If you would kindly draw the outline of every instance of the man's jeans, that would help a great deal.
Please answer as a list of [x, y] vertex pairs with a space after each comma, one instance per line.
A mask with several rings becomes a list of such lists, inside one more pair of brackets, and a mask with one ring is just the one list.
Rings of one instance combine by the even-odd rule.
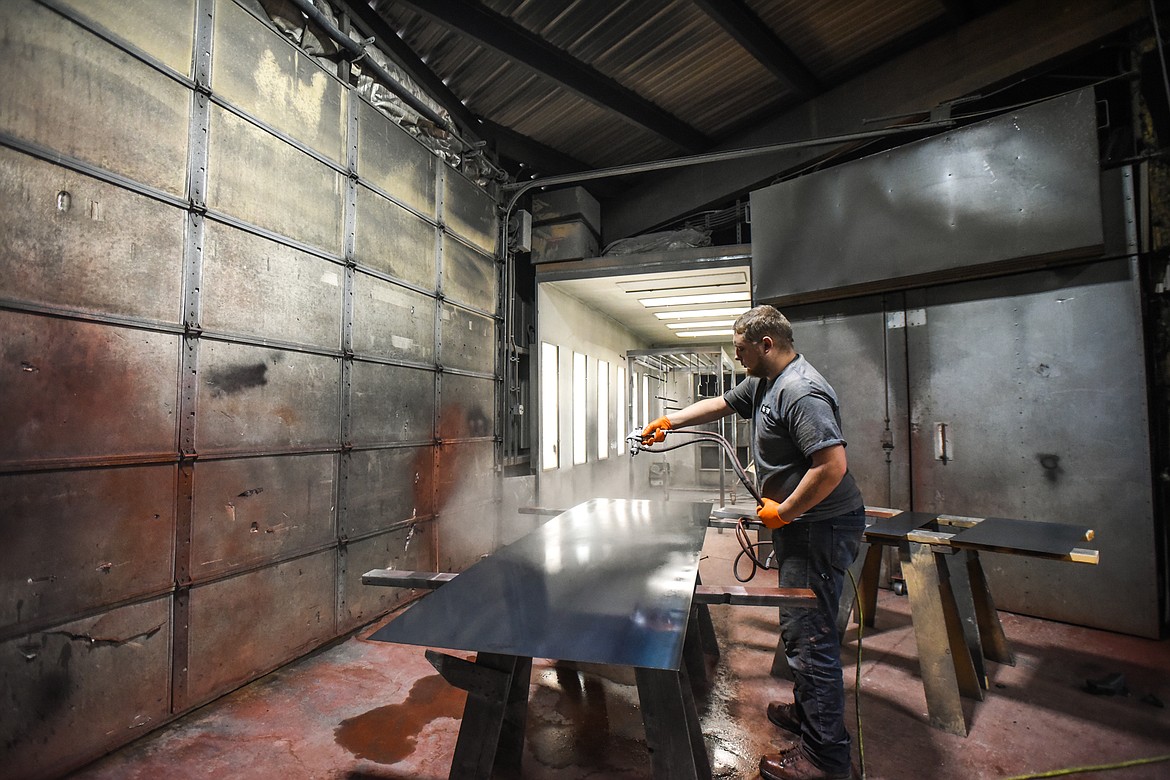
[[772, 531], [780, 587], [811, 588], [817, 595], [817, 609], [780, 608], [781, 637], [795, 682], [794, 693], [796, 712], [802, 725], [801, 748], [813, 764], [830, 773], [847, 772], [851, 764], [850, 736], [845, 726], [845, 702], [840, 655], [841, 638], [837, 629], [838, 604], [847, 570], [857, 556], [865, 523], [864, 506], [855, 511], [827, 519], [808, 522], [798, 521]]

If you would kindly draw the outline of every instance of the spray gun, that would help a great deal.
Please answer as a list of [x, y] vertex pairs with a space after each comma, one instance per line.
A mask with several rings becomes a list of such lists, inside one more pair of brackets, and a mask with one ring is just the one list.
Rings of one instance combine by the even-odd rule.
[[[682, 434], [693, 438], [670, 445], [663, 443], [657, 446], [653, 440], [647, 442], [638, 430], [626, 437], [632, 458], [639, 452], [663, 453], [703, 441], [714, 442], [720, 446], [738, 477], [758, 506], [763, 504], [762, 495], [740, 463], [730, 443], [720, 434], [710, 431], [687, 429], [668, 429], [660, 432], [665, 436]], [[768, 563], [759, 560], [754, 551], [759, 543], [753, 543], [749, 536], [748, 517], [741, 517], [736, 524], [736, 537], [742, 551], [733, 564], [733, 570], [737, 580], [741, 582], [751, 581], [757, 569], [769, 569]], [[750, 572], [746, 577], [741, 577], [739, 571], [739, 560], [744, 556], [748, 557], [752, 565]]]

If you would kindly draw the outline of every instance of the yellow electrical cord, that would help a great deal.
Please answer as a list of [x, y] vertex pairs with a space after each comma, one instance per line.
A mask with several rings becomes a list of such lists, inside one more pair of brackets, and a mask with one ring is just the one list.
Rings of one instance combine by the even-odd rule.
[[1085, 772], [1106, 771], [1162, 762], [1170, 760], [1170, 754], [1148, 758], [1138, 759], [1110, 764], [1076, 767], [1048, 771], [1011, 777], [1007, 780], [1031, 780], [1035, 778], [1046, 778], [1077, 774]]

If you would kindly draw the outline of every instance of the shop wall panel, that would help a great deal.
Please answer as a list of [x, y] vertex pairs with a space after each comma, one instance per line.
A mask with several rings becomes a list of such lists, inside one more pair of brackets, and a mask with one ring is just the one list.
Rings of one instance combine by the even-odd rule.
[[433, 439], [435, 417], [434, 394], [435, 372], [427, 370], [357, 361], [352, 370], [351, 420], [352, 440], [355, 445], [427, 441]]
[[336, 538], [334, 521], [336, 454], [324, 454], [201, 461], [195, 467], [190, 572], [193, 581], [200, 581], [255, 562], [280, 560], [327, 545]]
[[172, 622], [169, 596], [123, 607], [0, 643], [0, 738], [5, 778], [55, 778], [164, 722], [168, 716], [171, 660], [170, 643]]
[[400, 202], [430, 218], [436, 217], [436, 157], [401, 128], [391, 122], [368, 103], [361, 101], [358, 108], [358, 173], [365, 180], [370, 182]]
[[434, 323], [435, 300], [425, 295], [366, 274], [356, 273], [354, 284], [353, 349], [358, 354], [383, 358], [425, 363], [434, 363], [435, 328]]
[[447, 368], [454, 368], [485, 373], [494, 373], [496, 366], [496, 324], [493, 319], [455, 307], [444, 305], [440, 312], [441, 322], [442, 365]]
[[170, 0], [166, 3], [160, 3], [155, 0], [56, 0], [59, 4], [86, 21], [96, 23], [181, 74], [190, 75], [191, 71], [195, 16], [195, 0]]
[[444, 234], [443, 243], [443, 271], [442, 288], [444, 296], [450, 300], [485, 311], [492, 312], [497, 311], [498, 275], [494, 259], [470, 248]]
[[363, 536], [382, 528], [410, 520], [429, 517], [433, 512], [433, 488], [434, 446], [427, 446], [367, 450], [355, 450], [349, 455], [348, 490], [347, 509], [341, 533], [348, 538]]
[[254, 452], [279, 448], [333, 447], [339, 443], [339, 415], [340, 359], [333, 357], [208, 340], [201, 344], [196, 426], [196, 446], [200, 452]]
[[274, 30], [232, 2], [221, 2], [216, 5], [212, 70], [212, 86], [215, 93], [234, 105], [244, 107], [252, 116], [340, 164], [345, 162], [344, 140], [346, 119], [344, 86], [333, 75], [326, 72], [309, 56], [292, 45]]
[[41, 305], [173, 323], [180, 323], [183, 245], [186, 214], [175, 207], [0, 146], [0, 199], [8, 215], [0, 225], [0, 297]]
[[393, 568], [407, 570], [430, 570], [434, 554], [430, 523], [419, 526], [410, 526], [348, 544], [345, 549], [346, 570], [344, 580], [345, 601], [341, 614], [340, 630], [350, 630], [361, 626], [399, 606], [414, 595], [407, 589], [362, 585], [361, 578], [362, 573], [377, 568]]
[[342, 174], [220, 106], [212, 105], [209, 135], [208, 206], [250, 223], [331, 253], [340, 254], [342, 205], [345, 186]]
[[355, 257], [358, 264], [428, 290], [435, 290], [437, 285], [436, 255], [437, 227], [391, 201], [364, 187], [359, 187], [357, 193]]
[[92, 457], [118, 457], [171, 454], [176, 451], [176, 416], [179, 339], [177, 335], [53, 318], [13, 311], [0, 311], [0, 410], [0, 468], [21, 463]]
[[0, 129], [181, 197], [185, 191], [190, 92], [185, 87], [32, 0], [6, 0], [0, 6], [0, 72], [4, 73], [5, 88], [0, 91]]
[[0, 475], [0, 538], [5, 540], [0, 549], [0, 635], [18, 633], [22, 627], [57, 622], [107, 604], [168, 590], [173, 581], [175, 466], [167, 464]]
[[340, 349], [343, 268], [335, 263], [208, 219], [205, 229], [202, 288], [203, 294], [201, 323], [205, 330], [279, 340], [334, 350]]
[[178, 692], [176, 705], [180, 710], [206, 701], [297, 657], [335, 635], [336, 585], [337, 579], [336, 550], [330, 549], [317, 554], [292, 560], [193, 588], [189, 595], [189, 636], [186, 690]]
[[437, 467], [436, 508], [439, 518], [437, 529], [439, 571], [460, 571], [476, 562], [482, 555], [497, 548], [500, 504], [496, 492], [497, 480], [494, 475], [495, 444], [490, 441], [455, 441], [445, 443], [437, 449]]
[[441, 388], [441, 405], [438, 416], [439, 436], [443, 440], [465, 438], [494, 436], [494, 380], [444, 373]]
[[444, 183], [443, 220], [447, 227], [484, 252], [491, 253], [496, 249], [498, 226], [495, 205], [486, 192], [461, 175], [453, 171], [445, 170]]

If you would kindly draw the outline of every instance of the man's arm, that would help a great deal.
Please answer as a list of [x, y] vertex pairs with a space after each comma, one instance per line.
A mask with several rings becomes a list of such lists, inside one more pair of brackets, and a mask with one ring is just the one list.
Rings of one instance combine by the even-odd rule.
[[661, 441], [665, 438], [665, 431], [714, 421], [731, 414], [733, 410], [724, 398], [720, 396], [701, 400], [689, 406], [659, 418], [648, 424], [642, 432], [642, 438], [644, 442]]
[[828, 496], [841, 481], [847, 471], [847, 462], [844, 445], [836, 444], [814, 452], [811, 457], [812, 465], [790, 495], [777, 505], [775, 513], [780, 519], [779, 525], [786, 524], [813, 508]]

